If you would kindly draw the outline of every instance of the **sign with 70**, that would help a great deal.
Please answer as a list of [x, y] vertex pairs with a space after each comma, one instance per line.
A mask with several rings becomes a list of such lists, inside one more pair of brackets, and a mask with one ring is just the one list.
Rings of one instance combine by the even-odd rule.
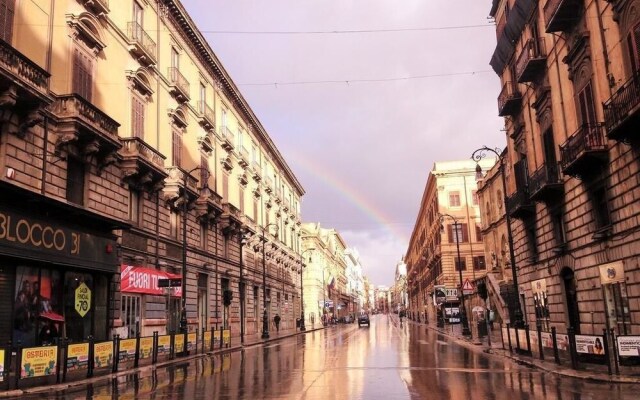
[[87, 285], [83, 282], [75, 289], [75, 308], [78, 313], [83, 318], [91, 308], [91, 291]]

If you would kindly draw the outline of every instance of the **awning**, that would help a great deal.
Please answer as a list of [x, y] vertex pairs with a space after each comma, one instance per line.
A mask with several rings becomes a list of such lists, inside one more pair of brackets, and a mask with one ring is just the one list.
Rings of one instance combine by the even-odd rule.
[[[121, 265], [121, 292], [128, 293], [135, 293], [157, 295], [166, 295], [165, 288], [159, 287], [158, 282], [161, 279], [181, 279], [180, 275], [145, 267], [125, 265]], [[169, 288], [172, 297], [181, 297], [182, 291], [181, 287]]]
[[42, 318], [55, 322], [63, 322], [65, 321], [63, 316], [54, 312], [43, 312], [39, 314], [39, 317]]

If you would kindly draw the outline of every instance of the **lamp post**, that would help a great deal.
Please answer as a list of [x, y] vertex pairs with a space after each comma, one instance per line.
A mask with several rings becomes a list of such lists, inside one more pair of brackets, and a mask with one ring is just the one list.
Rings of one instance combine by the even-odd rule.
[[265, 250], [267, 239], [266, 241], [265, 232], [270, 226], [275, 226], [277, 229], [277, 224], [271, 223], [261, 228], [262, 232], [261, 238], [262, 242], [262, 256], [263, 278], [263, 323], [261, 339], [269, 339], [269, 324], [267, 312], [266, 291], [266, 255]]
[[186, 193], [187, 187], [187, 178], [194, 172], [198, 170], [203, 170], [206, 172], [202, 189], [208, 190], [208, 169], [198, 166], [184, 173], [182, 185], [185, 197], [182, 204], [183, 217], [182, 224], [182, 260], [181, 283], [181, 307], [180, 332], [185, 334], [188, 330], [188, 327], [186, 307], [186, 281], [187, 273], [186, 275], [187, 261], [187, 231], [188, 196]]
[[300, 327], [300, 331], [306, 331], [305, 321], [304, 304], [304, 293], [303, 274], [305, 266], [304, 261], [304, 254], [308, 252], [312, 252], [315, 248], [310, 248], [301, 252], [300, 257], [301, 266], [300, 270], [301, 300], [301, 308]]
[[458, 219], [448, 214], [440, 214], [441, 220], [447, 217], [454, 221], [455, 231], [455, 238], [457, 253], [457, 260], [454, 264], [458, 270], [459, 274], [460, 289], [460, 293], [462, 301], [461, 324], [462, 322], [462, 334], [466, 336], [467, 335], [471, 335], [469, 328], [465, 304], [465, 299], [463, 291], [463, 278], [461, 265], [457, 264], [461, 262], [461, 257], [459, 244], [460, 240], [459, 233], [461, 233], [461, 226]]
[[513, 237], [511, 227], [511, 220], [508, 206], [506, 180], [504, 166], [504, 160], [498, 148], [494, 149], [484, 146], [473, 152], [471, 157], [476, 163], [476, 179], [482, 179], [482, 167], [479, 165], [479, 161], [486, 157], [487, 152], [494, 153], [498, 159], [499, 165], [499, 169], [502, 181], [503, 191], [503, 198], [509, 247], [509, 251], [513, 282], [515, 292], [514, 311], [514, 320], [512, 325], [520, 328], [524, 326], [522, 312], [520, 306], [518, 281], [517, 278], [517, 269], [515, 259]]

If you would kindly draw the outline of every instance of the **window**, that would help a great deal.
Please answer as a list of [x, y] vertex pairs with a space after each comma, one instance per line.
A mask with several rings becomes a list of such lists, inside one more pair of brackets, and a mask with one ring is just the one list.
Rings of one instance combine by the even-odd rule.
[[472, 190], [472, 205], [474, 206], [478, 206], [479, 204], [478, 199], [478, 195], [477, 190]]
[[182, 163], [181, 161], [182, 149], [182, 141], [181, 134], [177, 130], [173, 130], [172, 135], [172, 155], [173, 159], [171, 165], [180, 167]]
[[138, 96], [134, 94], [132, 97], [132, 137], [143, 139], [144, 137], [145, 114], [146, 102]]
[[253, 204], [253, 217], [254, 221], [258, 221], [258, 200], [256, 199], [254, 199]]
[[477, 242], [481, 242], [483, 241], [482, 230], [481, 226], [479, 224], [475, 224], [475, 230], [476, 240]]
[[207, 186], [208, 186], [209, 170], [209, 168], [208, 159], [206, 155], [202, 154], [201, 156], [200, 163], [200, 186], [201, 188]]
[[93, 65], [93, 59], [83, 51], [75, 47], [73, 55], [73, 69], [72, 88], [73, 92], [81, 96], [88, 101], [92, 101], [92, 87]]
[[563, 218], [562, 209], [561, 207], [557, 207], [550, 210], [551, 218], [553, 226], [553, 231], [557, 246], [563, 246], [567, 243], [566, 234]]
[[200, 246], [202, 249], [206, 251], [208, 246], [207, 247], [208, 241], [208, 224], [204, 223], [200, 225]]
[[141, 333], [142, 326], [140, 322], [142, 313], [141, 310], [141, 297], [136, 295], [122, 295], [121, 301], [122, 311], [121, 315], [123, 327], [126, 331], [129, 338], [134, 338]]
[[593, 96], [591, 82], [589, 81], [583, 89], [579, 92], [577, 96], [577, 100], [579, 108], [579, 120], [581, 124], [596, 124], [596, 113], [593, 100]]
[[464, 257], [458, 258], [459, 257], [455, 257], [455, 270], [458, 271], [466, 271], [466, 261]]
[[244, 133], [242, 128], [240, 127], [239, 126], [237, 133], [237, 142], [236, 144], [238, 148], [238, 152], [239, 151], [242, 149], [243, 145], [243, 139]]
[[[227, 127], [227, 110], [223, 108], [221, 111], [221, 124], [223, 129], [226, 129]], [[224, 131], [223, 134], [225, 133]]]
[[525, 230], [530, 252], [530, 258], [533, 260], [537, 260], [538, 256], [538, 251], [536, 234], [535, 217], [530, 220], [525, 222]]
[[173, 47], [172, 46], [171, 53], [171, 67], [177, 69], [179, 69], [180, 59], [180, 55], [177, 49]]
[[70, 157], [67, 161], [67, 171], [66, 194], [66, 199], [70, 202], [80, 205], [84, 204], [85, 169], [84, 164], [76, 158]]
[[457, 224], [452, 224], [448, 225], [448, 242], [451, 243], [457, 243], [455, 242], [465, 243], [469, 241], [468, 235], [467, 224], [459, 223]]
[[129, 220], [135, 224], [139, 224], [141, 219], [140, 211], [141, 207], [140, 205], [142, 196], [137, 190], [130, 191], [129, 204]]
[[0, 39], [1, 39], [10, 44], [12, 40], [13, 26], [13, 22], [15, 11], [15, 0], [0, 0]]
[[200, 83], [200, 88], [199, 92], [200, 96], [200, 100], [203, 105], [206, 104], [206, 86], [202, 83]]
[[627, 42], [630, 60], [632, 71], [636, 76], [640, 71], [640, 23], [639, 23], [633, 27], [627, 38]]
[[452, 207], [460, 207], [460, 194], [458, 191], [454, 191], [449, 193], [449, 206]]
[[591, 188], [589, 192], [591, 198], [593, 209], [594, 217], [596, 225], [596, 229], [599, 229], [607, 227], [611, 224], [605, 186], [602, 182], [594, 187]]
[[473, 259], [473, 266], [474, 270], [485, 270], [486, 268], [485, 257], [483, 256], [474, 256]]
[[133, 19], [142, 29], [143, 23], [143, 17], [144, 15], [142, 6], [136, 1], [134, 1], [133, 4]]
[[179, 234], [180, 215], [179, 215], [178, 211], [175, 210], [171, 210], [170, 213], [170, 237], [177, 239]]

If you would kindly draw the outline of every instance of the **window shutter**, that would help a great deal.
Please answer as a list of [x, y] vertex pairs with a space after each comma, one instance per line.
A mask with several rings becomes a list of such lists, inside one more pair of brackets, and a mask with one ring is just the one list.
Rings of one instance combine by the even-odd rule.
[[449, 243], [453, 243], [454, 242], [453, 237], [453, 225], [448, 225], [447, 227], [448, 237], [448, 241]]
[[480, 225], [476, 224], [475, 229], [476, 227], [476, 238], [478, 242], [482, 242], [483, 238], [482, 236], [481, 227]]
[[631, 62], [634, 74], [638, 74], [640, 70], [640, 23], [633, 28], [628, 37], [628, 47], [629, 49]]
[[15, 11], [15, 0], [0, 0], [0, 39], [1, 39], [10, 44], [12, 40], [13, 26], [13, 22]]

